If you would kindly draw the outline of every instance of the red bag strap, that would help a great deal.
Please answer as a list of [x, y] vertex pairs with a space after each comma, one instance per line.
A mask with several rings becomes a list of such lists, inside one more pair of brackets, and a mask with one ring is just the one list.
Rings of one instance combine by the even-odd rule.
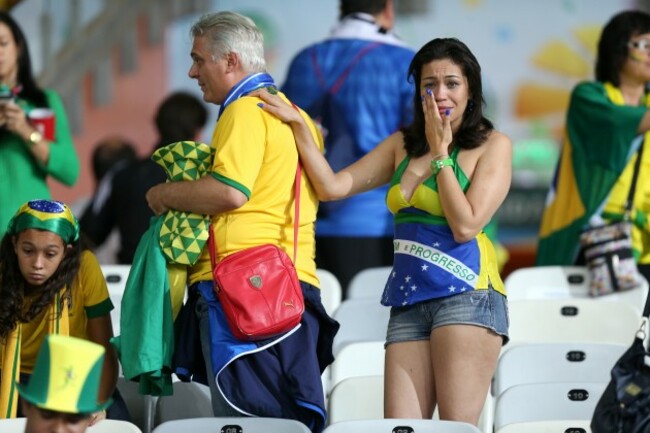
[[[293, 259], [294, 267], [296, 264], [298, 242], [299, 222], [299, 212], [300, 194], [301, 166], [300, 157], [298, 154], [298, 160], [294, 188], [294, 244]], [[300, 112], [299, 108], [291, 101], [293, 108]]]
[[294, 202], [294, 243], [293, 260], [294, 266], [296, 263], [298, 242], [299, 222], [299, 213], [300, 191], [301, 168], [300, 159], [298, 162], [296, 172], [294, 191], [295, 190], [294, 197], [295, 195]]

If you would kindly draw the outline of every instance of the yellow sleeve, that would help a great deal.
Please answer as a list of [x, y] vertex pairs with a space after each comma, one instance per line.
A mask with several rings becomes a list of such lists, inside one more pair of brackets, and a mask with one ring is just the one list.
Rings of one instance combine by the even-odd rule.
[[97, 259], [93, 253], [89, 251], [83, 251], [81, 257], [81, 262], [77, 278], [74, 283], [83, 294], [83, 305], [88, 318], [93, 318], [109, 314], [114, 307], [110, 299], [106, 282], [99, 263]]
[[267, 142], [266, 133], [268, 129], [265, 123], [264, 112], [257, 104], [258, 98], [243, 97], [229, 105], [220, 118], [213, 134], [213, 147], [215, 147], [215, 154], [212, 172], [212, 176], [226, 184], [237, 189], [249, 198], [261, 167]]

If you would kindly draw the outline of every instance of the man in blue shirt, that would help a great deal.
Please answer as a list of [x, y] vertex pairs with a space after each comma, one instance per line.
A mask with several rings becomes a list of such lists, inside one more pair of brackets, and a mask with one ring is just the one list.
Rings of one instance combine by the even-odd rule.
[[[334, 171], [342, 168], [359, 159], [392, 133], [411, 122], [413, 89], [407, 80], [407, 70], [414, 53], [391, 30], [395, 20], [393, 0], [340, 0], [340, 20], [327, 39], [305, 48], [292, 60], [286, 81], [282, 90], [292, 101], [305, 110], [320, 124], [325, 141], [325, 154]], [[352, 277], [364, 268], [391, 265], [393, 256], [392, 238], [393, 232], [392, 219], [385, 204], [386, 186], [341, 201], [321, 203], [316, 226], [316, 266], [332, 271], [339, 280], [346, 296], [346, 289]]]

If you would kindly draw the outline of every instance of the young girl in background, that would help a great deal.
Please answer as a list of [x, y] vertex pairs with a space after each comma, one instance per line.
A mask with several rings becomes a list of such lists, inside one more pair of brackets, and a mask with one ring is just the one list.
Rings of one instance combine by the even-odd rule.
[[[61, 334], [89, 340], [105, 347], [106, 355], [102, 373], [100, 396], [102, 402], [113, 396], [117, 402], [108, 418], [129, 418], [121, 398], [115, 390], [118, 371], [118, 361], [114, 350], [109, 341], [113, 335], [110, 313], [113, 307], [99, 263], [92, 252], [81, 250], [78, 223], [68, 206], [60, 202], [47, 200], [33, 200], [22, 205], [10, 221], [0, 246], [0, 337], [2, 375], [0, 381], [0, 418], [8, 418], [17, 416], [17, 403], [16, 382], [26, 383], [33, 370], [38, 351], [47, 334]], [[91, 425], [106, 417], [106, 411], [94, 413]]]

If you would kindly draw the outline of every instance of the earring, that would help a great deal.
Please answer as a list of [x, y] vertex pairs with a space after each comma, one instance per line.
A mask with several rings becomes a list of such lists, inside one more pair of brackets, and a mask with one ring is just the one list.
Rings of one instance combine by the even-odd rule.
[[475, 105], [474, 100], [469, 100], [467, 105], [467, 109], [469, 112], [473, 111]]

